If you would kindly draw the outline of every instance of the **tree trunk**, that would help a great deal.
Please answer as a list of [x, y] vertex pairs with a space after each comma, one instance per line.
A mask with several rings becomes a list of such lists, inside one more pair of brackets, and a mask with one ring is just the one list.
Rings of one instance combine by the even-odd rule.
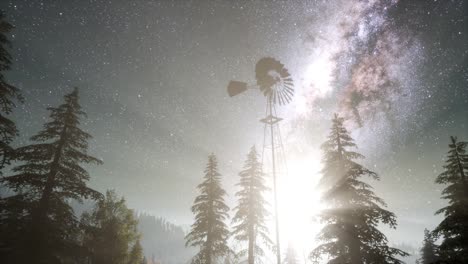
[[462, 166], [461, 162], [457, 149], [455, 150], [456, 152], [457, 164], [459, 168], [462, 182], [464, 184], [466, 184], [466, 181], [464, 171], [463, 164]]
[[46, 183], [37, 207], [32, 213], [31, 234], [28, 245], [31, 250], [30, 258], [41, 263], [43, 262], [41, 255], [44, 251], [44, 247], [47, 247], [46, 243], [44, 243], [44, 231], [47, 232], [46, 228], [46, 222], [47, 214], [49, 210], [49, 205], [54, 185], [55, 178], [59, 168], [59, 164], [62, 154], [62, 150], [64, 146], [65, 142], [66, 130], [66, 126], [61, 133], [58, 146], [54, 154], [54, 158], [51, 165], [51, 169], [48, 174]]
[[350, 249], [351, 261], [352, 264], [361, 264], [362, 262], [360, 248], [358, 239], [351, 239]]
[[457, 161], [457, 165], [459, 169], [461, 178], [463, 184], [466, 185], [465, 175], [464, 173], [464, 169], [459, 156], [457, 145], [457, 141], [455, 137], [451, 137], [452, 144], [454, 145], [455, 149], [455, 153]]
[[347, 243], [349, 248], [349, 252], [351, 264], [361, 264], [362, 262], [360, 248], [360, 242], [358, 237], [357, 236], [356, 227], [352, 224], [347, 224], [345, 228], [346, 228], [346, 232], [348, 237], [348, 239]]
[[255, 258], [254, 254], [255, 238], [254, 229], [253, 224], [250, 224], [249, 229], [249, 237], [248, 254], [248, 264], [254, 264], [254, 260]]
[[255, 242], [255, 235], [254, 218], [254, 214], [253, 210], [254, 206], [253, 207], [254, 201], [253, 194], [254, 190], [253, 185], [253, 175], [251, 175], [249, 186], [249, 220], [248, 218], [249, 224], [248, 237], [249, 241], [248, 250], [248, 264], [254, 264], [255, 260], [254, 252]]
[[212, 191], [213, 183], [213, 175], [211, 175], [210, 181], [209, 194], [210, 204], [209, 208], [208, 223], [207, 222], [208, 228], [206, 246], [206, 257], [205, 255], [206, 260], [206, 264], [211, 264], [212, 262], [212, 253], [213, 255], [212, 246], [212, 237], [211, 239], [212, 233], [212, 226], [211, 221], [214, 217], [213, 200], [213, 189]]
[[54, 154], [54, 159], [52, 162], [51, 169], [48, 174], [46, 184], [42, 193], [39, 203], [37, 213], [37, 219], [35, 220], [43, 221], [47, 214], [51, 194], [53, 190], [55, 178], [58, 172], [59, 167], [59, 163], [62, 155], [62, 151], [65, 141], [66, 128], [64, 128], [61, 134], [60, 140], [56, 150]]
[[212, 248], [210, 239], [207, 239], [206, 257], [206, 264], [211, 264], [212, 262]]

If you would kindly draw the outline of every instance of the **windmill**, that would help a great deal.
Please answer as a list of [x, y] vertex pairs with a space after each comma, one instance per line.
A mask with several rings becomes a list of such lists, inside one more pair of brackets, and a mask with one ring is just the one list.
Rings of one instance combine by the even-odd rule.
[[[262, 161], [264, 158], [265, 147], [270, 143], [271, 151], [271, 160], [273, 183], [274, 205], [276, 236], [276, 251], [277, 263], [281, 264], [279, 221], [278, 202], [277, 185], [277, 165], [280, 164], [279, 158], [282, 156], [284, 159], [284, 150], [278, 123], [283, 119], [276, 115], [276, 105], [284, 105], [289, 103], [292, 99], [294, 92], [293, 81], [289, 72], [281, 62], [273, 58], [266, 57], [259, 60], [256, 65], [255, 70], [256, 84], [247, 84], [246, 82], [234, 81], [230, 81], [227, 88], [228, 94], [232, 97], [237, 95], [249, 89], [259, 89], [266, 98], [266, 116], [259, 121], [264, 124], [264, 139], [262, 155]], [[285, 163], [285, 159], [281, 161]]]

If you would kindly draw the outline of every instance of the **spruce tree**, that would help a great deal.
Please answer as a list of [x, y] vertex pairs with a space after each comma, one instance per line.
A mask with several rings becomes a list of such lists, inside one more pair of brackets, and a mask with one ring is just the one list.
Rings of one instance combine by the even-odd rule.
[[2, 168], [9, 163], [10, 159], [13, 158], [13, 148], [9, 145], [18, 133], [15, 123], [8, 117], [11, 113], [16, 105], [15, 102], [22, 102], [23, 99], [20, 93], [19, 89], [8, 83], [3, 72], [10, 70], [12, 61], [12, 59], [8, 49], [11, 45], [7, 35], [13, 27], [5, 20], [3, 12], [0, 11], [0, 176]]
[[214, 154], [208, 156], [208, 163], [205, 170], [204, 181], [198, 187], [200, 195], [196, 197], [192, 209], [195, 216], [195, 221], [186, 237], [186, 246], [195, 246], [200, 247], [199, 253], [193, 258], [192, 263], [209, 264], [215, 263], [217, 258], [225, 256], [231, 252], [227, 244], [227, 240], [229, 236], [229, 231], [225, 221], [227, 220], [229, 208], [224, 201], [225, 191], [221, 186], [221, 175], [218, 171], [216, 158]]
[[445, 218], [441, 222], [434, 231], [435, 235], [443, 238], [439, 249], [442, 260], [449, 263], [468, 263], [468, 183], [466, 178], [468, 174], [468, 156], [466, 153], [467, 142], [458, 142], [456, 137], [450, 137], [449, 149], [443, 172], [436, 178], [436, 183], [445, 185], [446, 186], [442, 193], [444, 199], [448, 200], [448, 205], [435, 213], [438, 214], [443, 214]]
[[248, 263], [253, 264], [256, 258], [264, 255], [263, 249], [257, 243], [258, 239], [262, 240], [266, 246], [271, 247], [272, 243], [268, 235], [268, 230], [265, 223], [266, 218], [268, 215], [266, 208], [267, 203], [262, 195], [267, 189], [264, 179], [264, 174], [262, 170], [262, 165], [259, 161], [255, 146], [253, 146], [248, 155], [243, 170], [239, 173], [240, 181], [237, 185], [242, 189], [235, 194], [238, 198], [238, 205], [233, 209], [236, 211], [233, 220], [234, 227], [233, 234], [235, 239], [239, 241], [246, 241], [248, 244], [248, 249], [240, 252], [243, 256], [246, 252], [248, 256]]
[[421, 253], [420, 264], [436, 264], [439, 259], [438, 258], [436, 251], [437, 251], [437, 247], [434, 242], [434, 238], [432, 234], [429, 230], [425, 229], [424, 232], [424, 237], [423, 246], [420, 251]]
[[317, 262], [325, 256], [329, 259], [328, 263], [348, 263], [352, 264], [371, 263], [403, 263], [396, 257], [409, 255], [398, 249], [389, 247], [386, 236], [376, 228], [380, 223], [396, 228], [396, 218], [394, 214], [382, 208], [386, 206], [383, 200], [375, 195], [370, 185], [361, 179], [365, 176], [375, 180], [379, 179], [378, 175], [358, 163], [356, 159], [363, 159], [362, 155], [354, 151], [356, 145], [343, 124], [344, 120], [335, 114], [332, 127], [327, 140], [322, 146], [324, 167], [322, 171], [323, 177], [321, 183], [326, 190], [322, 199], [329, 207], [321, 213], [321, 220], [325, 225], [317, 237], [323, 243], [314, 249], [310, 256], [313, 261]]
[[[43, 130], [30, 139], [35, 143], [17, 149], [16, 154], [21, 163], [13, 169], [13, 175], [2, 178], [1, 182], [16, 194], [1, 200], [2, 220], [13, 225], [5, 229], [18, 229], [23, 235], [15, 235], [15, 238], [20, 238], [15, 245], [17, 254], [15, 263], [29, 262], [40, 263], [59, 263], [68, 258], [75, 258], [75, 253], [79, 252], [77, 238], [79, 221], [75, 217], [73, 210], [69, 204], [70, 200], [82, 201], [89, 198], [96, 199], [101, 197], [100, 193], [90, 188], [86, 184], [90, 177], [87, 171], [83, 168], [82, 164], [96, 163], [101, 164], [99, 160], [87, 154], [88, 142], [91, 136], [79, 128], [81, 118], [86, 116], [78, 103], [78, 89], [76, 88], [64, 97], [65, 101], [61, 106], [48, 108], [51, 120], [45, 124]], [[12, 217], [18, 217], [12, 222], [7, 222]]]

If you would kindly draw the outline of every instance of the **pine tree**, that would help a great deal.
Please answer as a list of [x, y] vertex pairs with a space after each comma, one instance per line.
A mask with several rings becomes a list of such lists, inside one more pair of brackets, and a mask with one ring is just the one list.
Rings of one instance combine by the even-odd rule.
[[436, 264], [439, 259], [436, 253], [437, 249], [437, 247], [434, 242], [435, 239], [429, 230], [425, 229], [424, 232], [424, 236], [423, 247], [422, 247], [420, 252], [421, 252], [420, 264]]
[[4, 76], [4, 72], [10, 70], [11, 66], [11, 56], [8, 51], [11, 44], [6, 35], [10, 32], [13, 27], [5, 20], [3, 12], [0, 11], [0, 176], [2, 168], [9, 163], [10, 159], [13, 158], [13, 149], [10, 144], [14, 138], [19, 134], [15, 124], [8, 116], [12, 112], [16, 102], [22, 102], [23, 99], [20, 93], [19, 89], [8, 83]]
[[247, 253], [248, 257], [248, 263], [253, 264], [256, 258], [264, 255], [263, 249], [257, 243], [259, 237], [267, 246], [271, 247], [272, 243], [268, 236], [268, 230], [265, 223], [268, 213], [265, 207], [267, 203], [263, 197], [263, 193], [267, 190], [264, 180], [264, 174], [262, 170], [262, 165], [259, 161], [255, 146], [253, 146], [248, 155], [244, 166], [244, 170], [239, 173], [240, 181], [237, 185], [242, 189], [235, 194], [238, 198], [238, 204], [234, 209], [236, 212], [232, 222], [235, 224], [233, 232], [234, 238], [239, 241], [248, 241], [248, 249], [241, 252], [241, 256]]
[[86, 184], [90, 177], [88, 173], [80, 164], [96, 163], [101, 164], [99, 160], [87, 154], [88, 142], [91, 136], [79, 128], [81, 118], [86, 116], [78, 102], [78, 91], [75, 87], [72, 93], [65, 95], [65, 103], [55, 108], [49, 108], [51, 121], [45, 124], [43, 130], [30, 139], [36, 144], [27, 145], [16, 150], [18, 159], [23, 162], [12, 170], [14, 175], [2, 178], [1, 182], [17, 194], [1, 200], [3, 220], [18, 217], [13, 228], [24, 231], [17, 243], [19, 257], [14, 263], [21, 263], [19, 259], [26, 258], [24, 262], [45, 263], [59, 263], [68, 258], [73, 258], [75, 253], [79, 252], [77, 238], [79, 221], [75, 217], [73, 210], [68, 202], [72, 200], [80, 201], [90, 198], [96, 199], [101, 197], [100, 193], [89, 188]]
[[124, 197], [119, 198], [114, 191], [107, 191], [104, 199], [99, 200], [91, 213], [84, 213], [82, 217], [81, 223], [84, 228], [84, 237], [82, 242], [87, 251], [87, 258], [90, 263], [97, 264], [139, 264], [143, 260], [142, 249], [139, 239], [140, 235], [137, 229], [138, 222], [132, 209], [127, 208]]
[[314, 249], [310, 256], [312, 260], [318, 262], [325, 254], [329, 259], [328, 263], [403, 263], [395, 257], [409, 255], [398, 249], [389, 247], [386, 236], [377, 229], [378, 224], [386, 224], [393, 228], [396, 228], [396, 218], [394, 214], [382, 208], [386, 206], [383, 200], [375, 195], [370, 185], [360, 179], [365, 176], [375, 180], [379, 179], [378, 175], [356, 162], [357, 159], [362, 159], [362, 155], [352, 150], [356, 145], [343, 124], [344, 120], [335, 114], [331, 131], [326, 142], [321, 146], [324, 153], [324, 163], [322, 185], [326, 190], [322, 199], [330, 207], [322, 212], [321, 217], [322, 221], [325, 225], [318, 237], [323, 243]]
[[444, 167], [444, 171], [436, 179], [436, 183], [445, 185], [446, 186], [442, 193], [444, 199], [448, 200], [448, 205], [435, 213], [438, 214], [444, 214], [445, 219], [438, 225], [434, 231], [435, 235], [439, 237], [442, 236], [443, 239], [439, 248], [441, 260], [451, 263], [468, 263], [468, 183], [466, 178], [468, 174], [468, 156], [466, 153], [467, 142], [458, 142], [456, 137], [451, 137], [448, 154]]
[[230, 251], [227, 242], [229, 234], [228, 228], [225, 222], [227, 220], [229, 208], [224, 201], [225, 191], [221, 186], [221, 175], [218, 171], [217, 166], [217, 161], [215, 155], [211, 154], [208, 159], [208, 163], [205, 171], [204, 181], [197, 187], [201, 194], [196, 197], [192, 209], [195, 216], [195, 221], [186, 237], [186, 246], [196, 246], [200, 247], [199, 253], [193, 258], [192, 263], [209, 264], [215, 263], [216, 258], [226, 256]]

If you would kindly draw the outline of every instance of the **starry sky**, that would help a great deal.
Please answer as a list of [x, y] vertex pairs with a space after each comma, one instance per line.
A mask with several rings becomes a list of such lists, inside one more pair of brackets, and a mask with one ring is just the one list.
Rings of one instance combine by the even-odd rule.
[[0, 6], [15, 29], [11, 32], [13, 68], [7, 75], [10, 82], [22, 89], [26, 101], [14, 113], [21, 135], [16, 144], [25, 144], [47, 119], [46, 106], [60, 104], [63, 95], [76, 86], [80, 88], [81, 102], [89, 117], [82, 127], [93, 135], [90, 152], [104, 161], [104, 165], [89, 168], [92, 175], [91, 185], [101, 191], [112, 187], [126, 197], [130, 207], [168, 218], [177, 224], [189, 225], [192, 217], [190, 208], [209, 153], [217, 154], [227, 193], [233, 194], [238, 172], [249, 149], [253, 144], [262, 145], [263, 128], [258, 121], [265, 112], [265, 98], [253, 89], [231, 99], [225, 90], [230, 79], [255, 83], [255, 63], [264, 56], [275, 57], [286, 65], [294, 79], [295, 95], [291, 103], [280, 109], [285, 147], [288, 159], [309, 158], [320, 163], [320, 145], [326, 137], [332, 115], [336, 112], [347, 119], [346, 124], [366, 158], [363, 163], [381, 175], [381, 181], [373, 184], [378, 194], [387, 201], [389, 209], [398, 215], [399, 229], [387, 233], [392, 243], [419, 247], [424, 227], [433, 228], [441, 219], [433, 213], [445, 204], [439, 199], [442, 186], [434, 185], [434, 178], [440, 173], [450, 134], [468, 141], [468, 2], [463, 0], [418, 0], [250, 1], [162, 1], [88, 0], [52, 1], [4, 0]]

